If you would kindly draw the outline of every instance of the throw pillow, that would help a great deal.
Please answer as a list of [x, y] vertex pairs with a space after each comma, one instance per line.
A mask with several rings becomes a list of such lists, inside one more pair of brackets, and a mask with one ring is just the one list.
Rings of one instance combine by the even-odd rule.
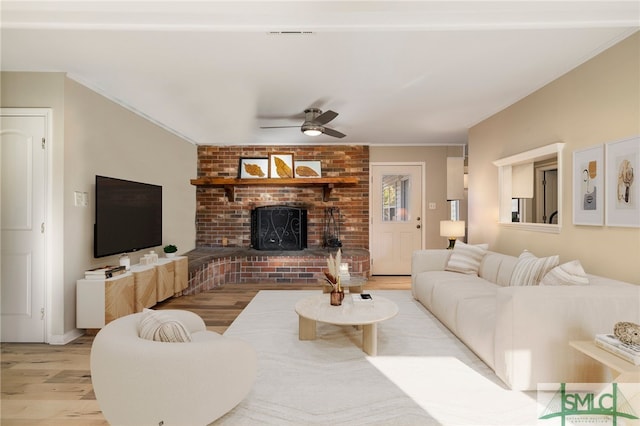
[[559, 255], [542, 258], [537, 257], [525, 249], [519, 257], [513, 272], [510, 282], [510, 286], [527, 286], [538, 285], [541, 279], [553, 268], [559, 264]]
[[589, 283], [588, 278], [579, 260], [575, 260], [570, 262], [565, 263], [554, 268], [546, 274], [540, 282], [540, 285], [552, 286], [555, 285], [588, 285]]
[[488, 249], [488, 245], [484, 244], [478, 245], [469, 245], [457, 240], [456, 240], [454, 248], [445, 268], [446, 271], [460, 272], [460, 273], [477, 275], [479, 268], [481, 262]]
[[184, 325], [179, 321], [166, 313], [145, 308], [141, 317], [138, 329], [140, 337], [144, 339], [162, 342], [191, 342], [191, 335]]

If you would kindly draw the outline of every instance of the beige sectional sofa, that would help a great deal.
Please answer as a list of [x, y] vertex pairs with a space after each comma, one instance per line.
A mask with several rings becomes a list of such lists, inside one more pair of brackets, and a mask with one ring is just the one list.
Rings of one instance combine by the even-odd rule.
[[538, 383], [558, 383], [603, 382], [612, 379], [602, 366], [569, 346], [570, 340], [592, 340], [597, 333], [611, 333], [616, 322], [625, 321], [640, 323], [640, 286], [588, 274], [589, 285], [520, 286], [510, 281], [519, 258], [489, 251], [483, 256], [476, 274], [445, 271], [453, 250], [438, 250], [423, 250], [414, 252], [412, 260], [412, 295], [421, 303], [489, 366], [506, 385], [515, 390], [536, 390]]

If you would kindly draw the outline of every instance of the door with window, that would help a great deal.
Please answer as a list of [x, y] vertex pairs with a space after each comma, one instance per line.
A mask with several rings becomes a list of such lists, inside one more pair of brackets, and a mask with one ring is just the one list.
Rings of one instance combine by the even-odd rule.
[[424, 164], [418, 163], [372, 163], [371, 168], [371, 185], [370, 189], [371, 205], [370, 249], [372, 262], [371, 269], [373, 275], [411, 275], [411, 257], [414, 250], [420, 250], [423, 246], [423, 174]]

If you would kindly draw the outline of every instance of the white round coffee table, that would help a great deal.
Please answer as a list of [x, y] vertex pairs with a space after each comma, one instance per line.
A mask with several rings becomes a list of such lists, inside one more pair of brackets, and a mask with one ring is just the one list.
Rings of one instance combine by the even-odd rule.
[[363, 352], [373, 356], [377, 355], [377, 323], [394, 317], [398, 312], [398, 306], [389, 299], [373, 294], [371, 301], [352, 302], [350, 294], [346, 294], [342, 306], [330, 306], [330, 294], [323, 293], [304, 298], [296, 303], [295, 310], [299, 317], [299, 340], [314, 340], [316, 336], [316, 322], [320, 322], [337, 325], [354, 326], [362, 326], [363, 334]]

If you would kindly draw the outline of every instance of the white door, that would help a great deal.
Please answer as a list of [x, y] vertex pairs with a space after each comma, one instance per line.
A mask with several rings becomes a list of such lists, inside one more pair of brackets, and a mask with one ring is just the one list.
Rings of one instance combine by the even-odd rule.
[[422, 193], [423, 171], [424, 165], [415, 163], [381, 164], [372, 163], [371, 168], [371, 220], [370, 247], [372, 262], [372, 275], [411, 275], [411, 258], [413, 251], [421, 249], [423, 245], [423, 210]]
[[0, 202], [1, 209], [0, 296], [1, 333], [0, 338], [1, 342], [45, 342], [45, 333], [44, 309], [45, 305], [45, 198], [46, 160], [44, 140], [47, 128], [46, 116], [26, 116], [8, 115], [3, 108], [0, 126], [0, 165], [1, 169]]

